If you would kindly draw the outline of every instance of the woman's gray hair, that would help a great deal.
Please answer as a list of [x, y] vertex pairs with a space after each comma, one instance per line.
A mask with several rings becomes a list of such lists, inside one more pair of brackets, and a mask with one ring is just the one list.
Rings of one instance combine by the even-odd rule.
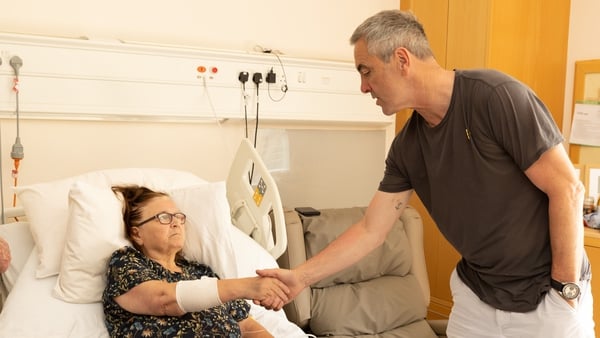
[[433, 55], [423, 27], [412, 13], [398, 10], [384, 10], [372, 16], [366, 20], [356, 28], [350, 39], [351, 45], [355, 45], [358, 40], [364, 38], [369, 54], [375, 55], [384, 62], [388, 62], [397, 47], [404, 47], [419, 59], [424, 59]]

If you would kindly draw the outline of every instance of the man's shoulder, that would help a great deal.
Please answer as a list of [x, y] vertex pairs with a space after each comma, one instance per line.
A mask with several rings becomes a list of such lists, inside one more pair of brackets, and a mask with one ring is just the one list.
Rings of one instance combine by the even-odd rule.
[[456, 79], [459, 81], [475, 81], [485, 83], [493, 87], [500, 85], [507, 82], [512, 82], [516, 81], [516, 79], [507, 74], [497, 70], [493, 69], [467, 69], [465, 70], [456, 70]]

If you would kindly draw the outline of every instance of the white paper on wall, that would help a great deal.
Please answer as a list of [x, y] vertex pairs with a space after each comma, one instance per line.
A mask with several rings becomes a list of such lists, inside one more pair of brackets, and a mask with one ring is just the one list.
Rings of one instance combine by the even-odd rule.
[[574, 144], [578, 144], [592, 146], [600, 146], [600, 104], [587, 104], [577, 103], [575, 106], [571, 131], [569, 142]]

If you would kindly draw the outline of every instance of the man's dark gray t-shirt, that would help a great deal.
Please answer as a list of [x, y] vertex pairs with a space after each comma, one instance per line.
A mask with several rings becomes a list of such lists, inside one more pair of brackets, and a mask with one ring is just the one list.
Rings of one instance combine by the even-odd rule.
[[[463, 257], [457, 265], [457, 274], [484, 302], [498, 309], [519, 312], [534, 310], [550, 287], [551, 255], [549, 236], [548, 197], [523, 174], [546, 150], [561, 143], [563, 139], [546, 107], [531, 90], [513, 78], [493, 70], [456, 71], [451, 101], [447, 114], [437, 126], [431, 128], [416, 111], [393, 142], [386, 160], [386, 171], [378, 189], [385, 192], [397, 192], [414, 189], [437, 224], [441, 232]], [[589, 275], [589, 264], [585, 258], [582, 274], [586, 279]]]

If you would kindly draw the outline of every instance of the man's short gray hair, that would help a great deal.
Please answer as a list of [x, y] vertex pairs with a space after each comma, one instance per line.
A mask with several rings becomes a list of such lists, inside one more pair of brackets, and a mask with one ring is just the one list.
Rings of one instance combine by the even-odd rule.
[[423, 27], [412, 13], [398, 10], [384, 10], [368, 18], [356, 28], [350, 39], [350, 44], [355, 45], [358, 40], [363, 39], [365, 40], [369, 54], [375, 55], [384, 62], [388, 62], [395, 49], [399, 47], [404, 47], [419, 59], [424, 59], [433, 55]]

